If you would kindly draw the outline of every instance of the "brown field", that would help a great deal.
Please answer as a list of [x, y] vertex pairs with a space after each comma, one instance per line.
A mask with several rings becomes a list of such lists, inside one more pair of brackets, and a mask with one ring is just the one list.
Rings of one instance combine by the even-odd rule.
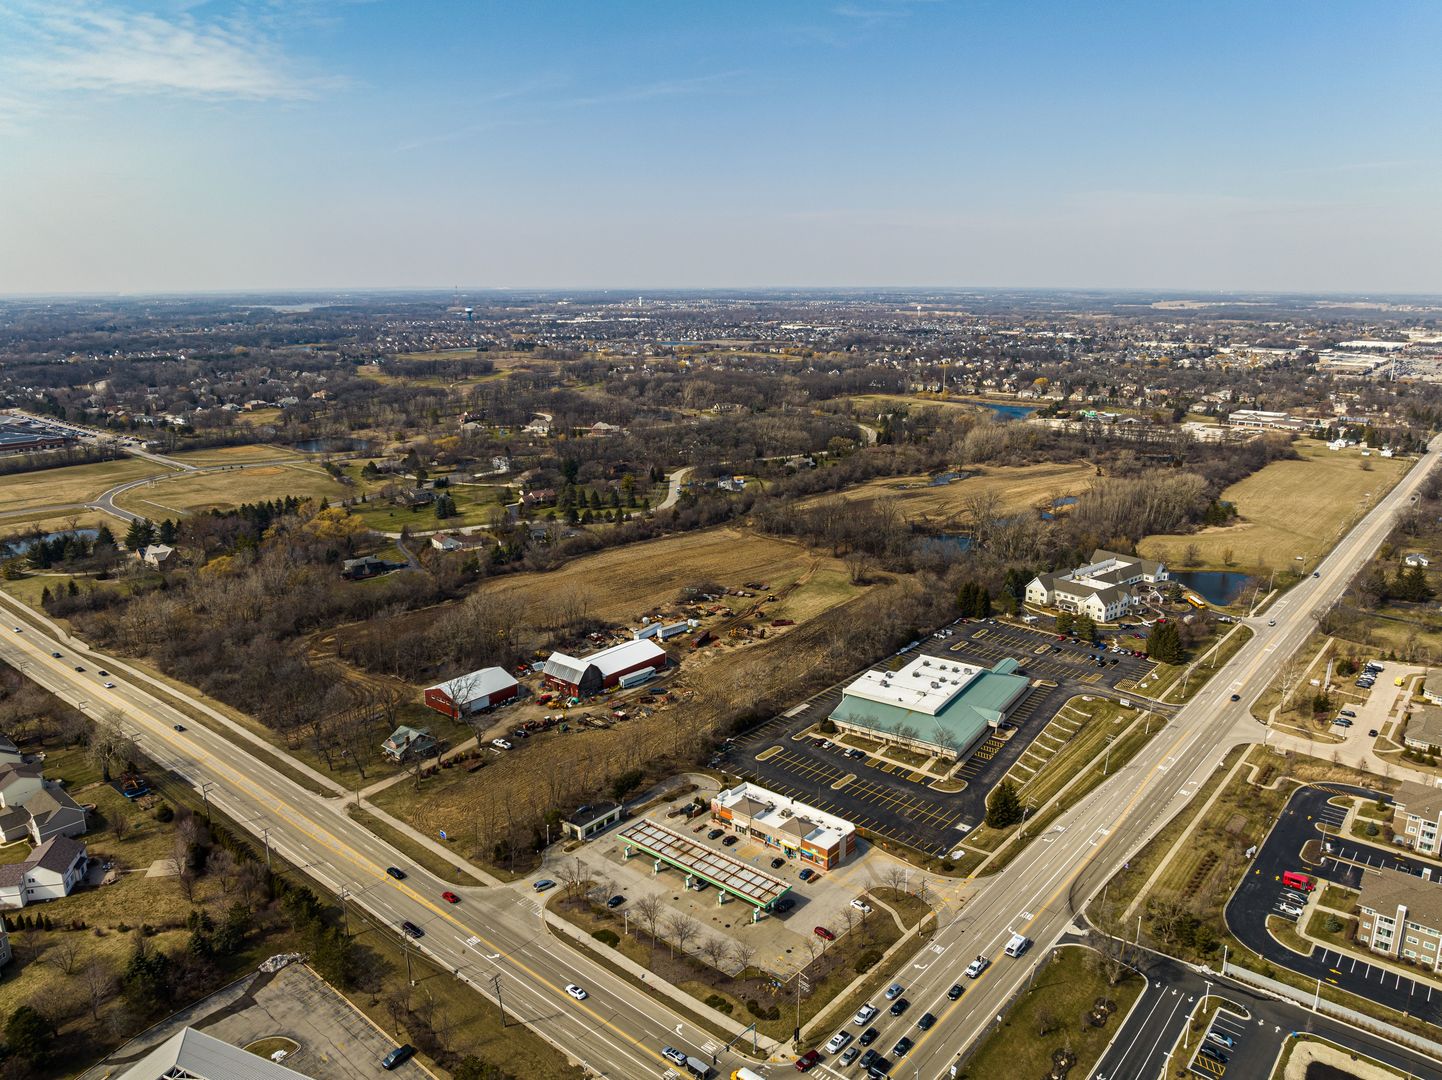
[[128, 457], [119, 460], [38, 471], [0, 477], [0, 514], [44, 509], [52, 506], [82, 503], [92, 500], [108, 489], [118, 484], [150, 475], [169, 475], [169, 469], [150, 461]]
[[966, 502], [981, 492], [995, 491], [1000, 495], [1002, 512], [1016, 513], [1063, 496], [1077, 496], [1089, 487], [1094, 474], [1092, 466], [1078, 463], [985, 468], [977, 475], [945, 485], [927, 486], [929, 476], [878, 479], [843, 492], [813, 497], [803, 502], [802, 506], [815, 506], [829, 500], [845, 499], [852, 502], [868, 502], [881, 498], [893, 498], [907, 518], [926, 517], [943, 521], [963, 514]]
[[201, 466], [262, 462], [294, 462], [304, 460], [304, 456], [286, 447], [257, 443], [190, 451], [173, 455], [176, 459], [190, 465]]
[[[1234, 503], [1242, 520], [1236, 525], [1205, 529], [1192, 535], [1158, 535], [1145, 538], [1139, 546], [1141, 554], [1181, 567], [1183, 551], [1195, 543], [1202, 566], [1219, 567], [1226, 565], [1225, 552], [1231, 551], [1233, 565], [1246, 570], [1293, 567], [1307, 573], [1350, 527], [1386, 494], [1414, 463], [1409, 459], [1361, 458], [1357, 449], [1332, 452], [1318, 441], [1302, 440], [1296, 444], [1300, 459], [1277, 461], [1226, 489], [1221, 498]], [[1360, 468], [1363, 461], [1372, 464], [1369, 472]]]
[[645, 612], [672, 604], [683, 587], [707, 582], [735, 588], [747, 581], [764, 582], [772, 592], [806, 579], [777, 609], [792, 618], [809, 618], [857, 594], [840, 560], [819, 556], [794, 542], [762, 536], [743, 529], [727, 528], [695, 532], [626, 546], [575, 559], [556, 571], [511, 575], [487, 583], [481, 588], [494, 594], [514, 598], [523, 607], [527, 621], [543, 626], [552, 622], [551, 613], [559, 601], [582, 602], [590, 615], [608, 622], [632, 622]]
[[272, 499], [286, 495], [324, 497], [336, 500], [352, 493], [318, 467], [277, 465], [195, 474], [169, 474], [155, 483], [136, 488], [117, 498], [117, 503], [134, 512], [153, 518], [160, 518]]

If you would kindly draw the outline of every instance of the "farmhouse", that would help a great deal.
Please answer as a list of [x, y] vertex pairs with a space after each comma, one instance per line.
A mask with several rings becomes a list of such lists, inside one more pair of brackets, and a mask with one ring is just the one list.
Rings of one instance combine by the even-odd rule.
[[1387, 869], [1365, 873], [1357, 903], [1361, 913], [1356, 940], [1373, 951], [1419, 963], [1428, 970], [1438, 970], [1442, 949], [1442, 892], [1435, 884], [1408, 873]]
[[438, 750], [438, 742], [428, 729], [401, 725], [381, 745], [382, 753], [395, 762], [401, 762], [413, 757], [427, 757], [433, 755]]
[[1442, 789], [1404, 780], [1394, 799], [1393, 831], [1396, 837], [1405, 838], [1413, 849], [1422, 854], [1437, 855], [1442, 844]]
[[1170, 580], [1169, 572], [1161, 562], [1096, 549], [1089, 564], [1067, 572], [1040, 574], [1027, 585], [1025, 596], [1028, 603], [1088, 616], [1097, 622], [1108, 622], [1120, 617], [1139, 601], [1134, 587], [1139, 584], [1153, 585]]
[[577, 658], [555, 651], [544, 665], [542, 674], [547, 685], [575, 696], [588, 696], [619, 684], [624, 677], [647, 670], [660, 671], [667, 665], [667, 652], [650, 639], [639, 639], [620, 643], [584, 657]]
[[756, 838], [768, 847], [779, 848], [787, 856], [829, 870], [841, 864], [856, 851], [856, 829], [851, 822], [754, 784], [744, 782], [735, 787], [720, 792], [712, 798], [711, 807], [713, 818], [736, 829], [738, 833]]
[[1014, 710], [1029, 690], [1029, 679], [1016, 674], [1017, 662], [1009, 657], [1000, 661], [992, 669], [921, 655], [897, 671], [869, 670], [847, 686], [830, 719], [842, 729], [957, 760], [967, 755]]
[[488, 666], [428, 688], [424, 692], [424, 701], [427, 706], [453, 719], [481, 711], [515, 698], [519, 691], [519, 684], [504, 668]]
[[1404, 744], [1410, 749], [1418, 750], [1424, 753], [1435, 753], [1442, 752], [1442, 707], [1431, 705], [1422, 705], [1407, 718], [1404, 736]]
[[84, 844], [60, 835], [44, 843], [24, 862], [0, 866], [0, 908], [19, 908], [33, 901], [57, 899], [68, 895], [84, 877], [88, 863], [88, 855]]

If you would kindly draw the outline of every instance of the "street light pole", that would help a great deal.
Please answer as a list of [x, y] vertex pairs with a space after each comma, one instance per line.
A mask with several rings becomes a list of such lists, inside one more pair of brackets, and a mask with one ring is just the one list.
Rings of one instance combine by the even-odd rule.
[[268, 872], [272, 871], [271, 851], [268, 839], [268, 835], [270, 830], [267, 828], [262, 830], [262, 837], [265, 850], [266, 864]]

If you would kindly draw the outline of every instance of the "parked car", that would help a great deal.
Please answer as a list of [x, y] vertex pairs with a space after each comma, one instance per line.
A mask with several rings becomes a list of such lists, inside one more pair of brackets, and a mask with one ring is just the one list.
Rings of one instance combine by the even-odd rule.
[[836, 934], [824, 926], [818, 926], [814, 928], [814, 934], [826, 941], [836, 941]]
[[545, 891], [555, 887], [556, 881], [549, 879], [541, 879], [533, 883], [533, 890], [539, 892]]
[[1355, 719], [1357, 715], [1355, 711], [1349, 708], [1344, 708], [1339, 710], [1339, 715], [1352, 719]]
[[1379, 733], [1378, 729], [1369, 729], [1368, 736], [1374, 738], [1379, 737]]
[[785, 865], [785, 859], [781, 857], [776, 857], [771, 860], [771, 869], [777, 869]]
[[491, 741], [491, 745], [496, 748], [502, 750], [510, 750], [514, 747], [511, 742], [503, 738], [496, 738]]
[[606, 905], [608, 909], [614, 909], [620, 906], [626, 902], [626, 897], [621, 894], [615, 894], [607, 900]]
[[738, 838], [734, 834], [723, 837], [722, 845], [728, 847], [738, 843]]
[[808, 867], [801, 870], [799, 876], [801, 881], [808, 882], [816, 875], [815, 871]]
[[720, 828], [713, 828], [707, 832], [707, 838], [711, 840], [715, 840], [723, 835], [724, 830]]
[[784, 896], [773, 903], [771, 910], [775, 913], [784, 913], [790, 911], [795, 905], [795, 899], [789, 896]]
[[411, 1044], [404, 1044], [389, 1052], [381, 1061], [381, 1067], [385, 1070], [390, 1071], [395, 1069], [406, 1061], [416, 1053], [416, 1049]]
[[397, 880], [402, 880], [406, 878], [406, 873], [400, 869], [392, 866], [393, 867], [387, 867], [386, 874]]
[[1207, 1039], [1216, 1042], [1229, 1049], [1234, 1048], [1234, 1040], [1231, 1036], [1213, 1029], [1208, 1031], [1207, 1035]]

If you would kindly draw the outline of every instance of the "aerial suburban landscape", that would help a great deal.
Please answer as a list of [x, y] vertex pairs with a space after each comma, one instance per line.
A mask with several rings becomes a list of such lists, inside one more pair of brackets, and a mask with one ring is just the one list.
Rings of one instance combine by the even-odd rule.
[[[1423, 5], [1162, 14], [1046, 4], [1046, 28], [1008, 9], [888, 0], [783, 11], [606, 6], [135, 4], [0, 5], [0, 259], [0, 1080], [341, 1080], [397, 1074], [423, 1080], [775, 1080], [799, 1072], [837, 1080], [1381, 1080], [1442, 1077], [1442, 224], [1436, 194], [1437, 10]], [[1384, 78], [1351, 62], [1361, 48], [1393, 58]]]

